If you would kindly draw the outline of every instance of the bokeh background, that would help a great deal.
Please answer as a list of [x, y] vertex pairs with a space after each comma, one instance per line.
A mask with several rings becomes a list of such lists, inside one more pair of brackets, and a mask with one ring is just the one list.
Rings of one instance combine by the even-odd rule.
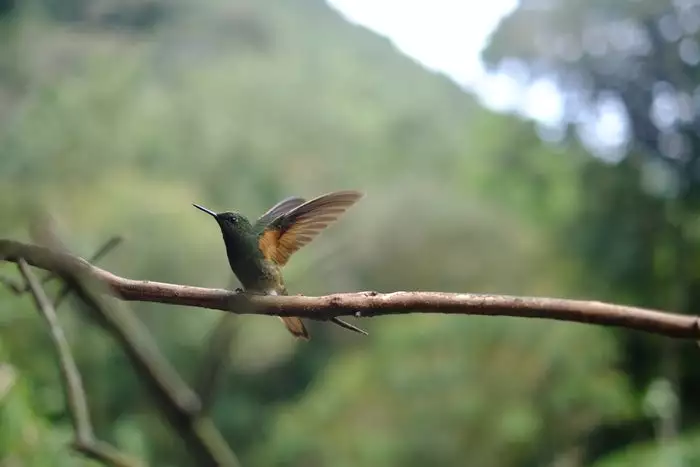
[[[521, 0], [492, 31], [480, 56], [489, 77], [479, 96], [443, 73], [428, 69], [384, 37], [349, 20], [322, 0], [94, 0], [1, 0], [0, 9], [0, 237], [28, 241], [28, 223], [37, 210], [50, 209], [68, 246], [86, 257], [111, 235], [123, 235], [126, 241], [99, 264], [122, 276], [211, 287], [234, 287], [217, 225], [190, 205], [194, 201], [217, 211], [236, 209], [254, 218], [286, 195], [312, 196], [338, 189], [360, 189], [368, 195], [339, 222], [294, 256], [285, 271], [290, 292], [309, 294], [360, 291], [428, 290], [536, 295], [605, 300], [695, 314], [700, 300], [700, 2], [693, 0]], [[359, 321], [371, 334], [366, 339], [325, 323], [310, 323], [311, 342], [296, 343], [275, 318], [237, 317], [228, 370], [212, 412], [216, 423], [244, 466], [671, 466], [700, 466], [700, 350], [695, 346], [622, 330], [547, 321], [414, 314]], [[72, 434], [49, 333], [29, 298], [0, 290], [0, 462], [1, 466], [95, 466], [70, 450]], [[58, 312], [81, 370], [98, 436], [155, 466], [197, 465], [168, 426], [112, 338], [66, 302]], [[220, 312], [136, 302], [132, 307], [185, 379], [193, 382]], [[492, 103], [529, 93], [529, 114]], [[481, 6], [475, 3], [463, 9], [464, 28]], [[0, 273], [18, 278], [15, 265], [3, 265]], [[428, 34], [416, 16], [415, 35]]]

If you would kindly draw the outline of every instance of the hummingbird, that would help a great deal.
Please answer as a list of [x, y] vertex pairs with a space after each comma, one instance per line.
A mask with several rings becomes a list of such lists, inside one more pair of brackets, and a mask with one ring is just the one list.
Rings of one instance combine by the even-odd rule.
[[[217, 222], [221, 230], [230, 267], [247, 292], [268, 295], [288, 295], [281, 270], [289, 260], [291, 255], [310, 242], [323, 230], [336, 220], [349, 208], [363, 197], [363, 193], [355, 191], [338, 191], [325, 194], [308, 201], [302, 198], [294, 196], [283, 199], [273, 206], [253, 223], [239, 212], [225, 212], [217, 213], [193, 202], [194, 207], [212, 216]], [[310, 336], [303, 322], [297, 317], [279, 317], [291, 334], [298, 338], [309, 340]], [[366, 332], [337, 318], [330, 318], [335, 324], [358, 333], [367, 334]]]

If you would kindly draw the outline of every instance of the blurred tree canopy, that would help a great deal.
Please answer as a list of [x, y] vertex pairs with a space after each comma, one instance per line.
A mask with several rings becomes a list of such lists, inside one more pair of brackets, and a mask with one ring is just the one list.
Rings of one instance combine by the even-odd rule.
[[[664, 49], [641, 54], [608, 46], [567, 59], [551, 57], [552, 37], [585, 35], [586, 26], [601, 28], [613, 21], [658, 27], [676, 5], [646, 2], [524, 2], [499, 28], [485, 56], [493, 65], [510, 56], [529, 66], [532, 74], [560, 77], [564, 95], [599, 99], [606, 91], [621, 103], [630, 122], [629, 155], [615, 165], [590, 156], [585, 145], [571, 138], [554, 145], [541, 142], [535, 124], [482, 109], [471, 96], [443, 77], [422, 70], [383, 39], [345, 21], [320, 0], [88, 1], [35, 0], [0, 4], [0, 208], [0, 236], [22, 239], [34, 210], [48, 206], [60, 218], [65, 240], [75, 252], [87, 256], [111, 234], [125, 235], [127, 242], [102, 265], [123, 276], [215, 287], [233, 285], [217, 227], [189, 205], [195, 201], [216, 210], [237, 209], [253, 217], [286, 195], [312, 196], [345, 187], [367, 191], [365, 200], [294, 258], [284, 270], [291, 293], [411, 289], [604, 298], [687, 311], [695, 301], [694, 194], [692, 122], [678, 116], [664, 128], [649, 115], [659, 92], [695, 94], [672, 78], [681, 72], [690, 83], [694, 68]], [[580, 465], [622, 466], [655, 453], [654, 416], [645, 411], [646, 386], [663, 372], [658, 339], [579, 325], [510, 319], [413, 316], [362, 321], [372, 335], [364, 340], [328, 325], [311, 323], [312, 342], [295, 344], [275, 319], [241, 316], [231, 351], [232, 364], [214, 409], [214, 419], [245, 466]], [[0, 461], [9, 465], [86, 465], [69, 447], [70, 431], [52, 348], [31, 302], [0, 290]], [[58, 311], [83, 375], [98, 436], [156, 465], [193, 465], [109, 337], [66, 306]], [[204, 344], [220, 313], [139, 303], [133, 307], [186, 379], [195, 379]], [[680, 359], [682, 435], [675, 441], [690, 463], [698, 405], [689, 398], [698, 378], [690, 352]], [[639, 80], [625, 72], [639, 67]], [[680, 50], [664, 37], [662, 46]]]
[[[514, 70], [522, 81], [552, 80], [562, 92], [564, 107], [564, 124], [577, 132], [581, 141], [600, 152], [599, 141], [592, 140], [591, 132], [602, 116], [614, 114], [620, 122], [614, 154], [617, 161], [611, 167], [591, 158], [582, 169], [579, 178], [581, 201], [575, 221], [566, 228], [571, 251], [587, 263], [606, 296], [686, 313], [698, 309], [700, 276], [696, 266], [700, 260], [697, 216], [700, 205], [699, 161], [700, 147], [697, 66], [700, 61], [700, 1], [540, 2], [523, 0], [518, 10], [501, 23], [483, 56], [494, 69]], [[660, 371], [677, 384], [681, 395], [697, 392], [700, 382], [693, 352], [633, 336], [621, 336], [627, 348], [626, 368], [638, 388], [645, 387]], [[691, 426], [698, 421], [698, 404], [692, 399], [683, 399], [681, 418], [675, 425]], [[640, 427], [630, 427], [628, 435], [632, 436]]]

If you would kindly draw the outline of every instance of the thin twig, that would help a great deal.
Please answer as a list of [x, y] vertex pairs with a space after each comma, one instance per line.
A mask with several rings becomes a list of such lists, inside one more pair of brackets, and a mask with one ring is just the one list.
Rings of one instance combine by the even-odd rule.
[[153, 341], [149, 332], [127, 307], [125, 303], [105, 297], [103, 286], [99, 281], [89, 275], [64, 273], [71, 286], [72, 292], [98, 320], [118, 342], [165, 417], [183, 440], [185, 446], [193, 456], [199, 466], [224, 466], [237, 467], [239, 463], [236, 457], [217, 430], [206, 417], [201, 416], [201, 403], [197, 395], [185, 382], [170, 363], [161, 353]]
[[19, 295], [25, 292], [25, 288], [13, 279], [0, 274], [0, 284], [4, 285], [8, 289], [15, 294]]
[[202, 360], [196, 382], [195, 390], [199, 395], [202, 405], [201, 407], [202, 413], [209, 413], [214, 403], [216, 392], [223, 376], [228, 367], [231, 344], [236, 330], [236, 325], [235, 316], [231, 314], [225, 314], [219, 320], [216, 325], [209, 340], [209, 344]]
[[110, 445], [95, 441], [84, 389], [80, 375], [52, 303], [25, 261], [19, 258], [18, 263], [20, 272], [24, 278], [38, 310], [45, 320], [49, 328], [52, 340], [57, 352], [64, 390], [70, 415], [75, 433], [74, 448], [88, 457], [102, 462], [107, 465], [123, 467], [131, 467], [143, 464], [120, 452]]
[[[40, 247], [7, 240], [0, 240], [0, 260], [15, 261], [22, 256], [32, 265], [54, 271], [90, 272], [98, 280], [107, 286], [106, 291], [124, 300], [154, 302], [223, 310], [235, 313], [283, 316], [294, 316], [319, 320], [328, 320], [340, 316], [374, 317], [384, 315], [418, 313], [505, 316], [528, 318], [540, 318], [621, 327], [669, 337], [698, 340], [700, 333], [697, 316], [674, 314], [656, 310], [591, 301], [497, 295], [457, 294], [430, 292], [398, 292], [386, 294], [367, 292], [328, 295], [319, 297], [299, 296], [249, 296], [230, 291], [147, 281], [140, 281], [123, 278], [91, 265], [81, 258]], [[242, 306], [249, 303], [254, 306]]]
[[[88, 260], [91, 263], [95, 263], [104, 257], [108, 253], [118, 246], [124, 239], [120, 236], [114, 236], [107, 240]], [[15, 294], [22, 294], [30, 291], [28, 283], [23, 285], [8, 277], [0, 275], [0, 283]], [[68, 293], [68, 289], [65, 284], [57, 294], [52, 305], [57, 309]], [[44, 285], [53, 280], [59, 277], [54, 271], [49, 271], [40, 279], [40, 284]]]
[[[230, 363], [230, 349], [236, 329], [236, 316], [232, 313], [227, 313], [219, 319], [211, 335], [208, 346], [202, 361], [196, 382], [195, 389], [200, 398], [202, 405], [202, 413], [209, 413], [215, 401], [217, 390]], [[332, 318], [331, 321], [344, 328], [366, 335], [365, 331], [337, 318]], [[237, 314], [243, 314], [243, 310], [237, 310]], [[251, 306], [242, 302], [241, 306]]]
[[[201, 409], [203, 414], [210, 413], [216, 398], [216, 393], [230, 364], [230, 350], [237, 328], [236, 316], [226, 313], [220, 319], [215, 326], [210, 337], [200, 365], [200, 370], [197, 375], [194, 387], [199, 396], [202, 403]], [[238, 281], [235, 275], [231, 275], [229, 279], [229, 288], [234, 289]]]
[[[111, 238], [98, 249], [89, 260], [90, 263], [94, 263], [100, 260], [121, 243], [123, 239], [119, 236], [115, 236]], [[59, 291], [53, 301], [54, 307], [57, 309], [69, 293], [70, 287], [65, 282]]]
[[88, 412], [83, 385], [69, 347], [51, 302], [24, 260], [20, 259], [18, 263], [19, 269], [28, 285], [36, 306], [48, 324], [52, 339], [59, 358], [59, 366], [66, 390], [66, 394], [69, 410], [78, 439], [87, 439], [91, 437], [93, 431]]
[[[237, 328], [237, 322], [234, 315], [226, 313], [220, 318], [212, 332], [200, 366], [200, 370], [195, 381], [195, 389], [200, 398], [202, 405], [201, 409], [203, 414], [208, 414], [215, 402], [216, 394], [224, 375], [230, 364], [230, 350]], [[230, 288], [235, 287], [236, 282], [235, 275], [230, 275]]]
[[236, 457], [211, 421], [201, 415], [201, 404], [196, 394], [185, 382], [170, 363], [160, 352], [147, 329], [131, 312], [123, 302], [107, 299], [104, 284], [96, 278], [91, 268], [75, 268], [67, 265], [66, 258], [73, 258], [64, 245], [49, 228], [41, 227], [43, 243], [53, 246], [56, 250], [40, 247], [57, 255], [58, 267], [50, 269], [61, 277], [72, 294], [77, 298], [83, 309], [110, 333], [118, 342], [163, 414], [180, 436], [185, 446], [193, 456], [197, 465], [238, 467], [239, 463]]
[[96, 262], [100, 260], [113, 250], [123, 242], [123, 237], [119, 236], [114, 236], [109, 239], [94, 253], [90, 259], [90, 262]]

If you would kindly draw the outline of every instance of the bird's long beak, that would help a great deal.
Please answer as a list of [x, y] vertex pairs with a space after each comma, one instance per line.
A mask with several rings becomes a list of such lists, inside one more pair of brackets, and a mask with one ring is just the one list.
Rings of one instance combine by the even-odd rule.
[[217, 214], [214, 212], [204, 207], [193, 203], [193, 206], [202, 211], [214, 217], [215, 218], [217, 218]]

